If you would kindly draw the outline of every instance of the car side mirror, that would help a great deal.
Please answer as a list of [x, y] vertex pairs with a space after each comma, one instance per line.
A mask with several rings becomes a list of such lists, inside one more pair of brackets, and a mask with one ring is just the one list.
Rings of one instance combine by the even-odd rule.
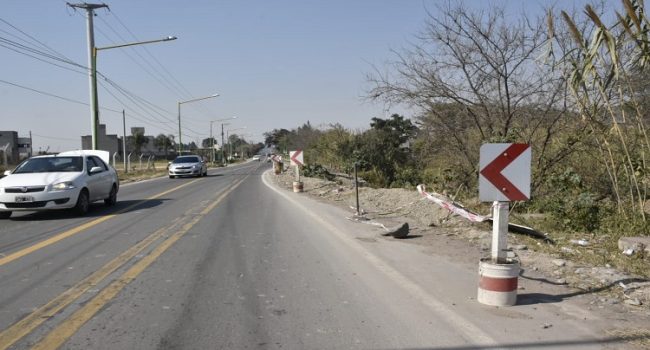
[[90, 169], [90, 173], [91, 175], [94, 174], [104, 171], [103, 170], [102, 168], [98, 166], [95, 166]]
[[5, 172], [4, 170], [4, 176], [8, 176], [11, 175], [11, 171], [10, 170], [6, 170]]

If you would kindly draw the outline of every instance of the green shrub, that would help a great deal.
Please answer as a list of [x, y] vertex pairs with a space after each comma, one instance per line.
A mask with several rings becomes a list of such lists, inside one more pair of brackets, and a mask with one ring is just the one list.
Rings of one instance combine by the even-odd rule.
[[582, 177], [571, 168], [567, 168], [563, 173], [552, 175], [548, 181], [548, 188], [553, 190], [536, 201], [536, 205], [540, 211], [550, 213], [551, 226], [557, 229], [566, 230], [575, 232], [582, 231], [593, 232], [599, 230], [603, 217], [610, 215], [612, 210], [611, 206], [607, 205], [606, 201], [599, 200], [599, 196], [591, 192], [584, 184]]
[[406, 188], [411, 189], [413, 188], [422, 182], [422, 176], [420, 171], [412, 167], [404, 167], [397, 169], [395, 180], [391, 184], [391, 188]]
[[309, 177], [320, 178], [325, 179], [331, 181], [335, 179], [335, 175], [331, 174], [326, 168], [319, 164], [318, 163], [306, 165], [301, 169], [304, 176]]
[[358, 173], [359, 177], [363, 178], [371, 187], [376, 188], [384, 188], [388, 187], [388, 180], [384, 173], [376, 168], [372, 168], [371, 170], [367, 171], [363, 171]]

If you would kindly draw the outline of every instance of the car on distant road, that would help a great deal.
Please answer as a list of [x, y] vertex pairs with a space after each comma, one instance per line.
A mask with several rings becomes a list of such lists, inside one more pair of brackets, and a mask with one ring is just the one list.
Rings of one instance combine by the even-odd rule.
[[0, 219], [6, 219], [10, 217], [13, 211], [35, 211], [57, 209], [73, 209], [80, 215], [87, 213], [92, 202], [103, 200], [106, 205], [111, 206], [116, 204], [119, 187], [119, 180], [115, 169], [108, 165], [109, 152], [101, 151], [80, 150], [60, 153], [56, 155], [37, 156], [28, 159], [19, 164], [13, 171], [6, 171], [5, 176], [0, 181]]
[[261, 159], [261, 155], [254, 155], [253, 158], [253, 160], [258, 161], [262, 160]]
[[178, 176], [194, 176], [199, 177], [207, 175], [207, 163], [203, 160], [201, 156], [195, 155], [182, 155], [184, 156], [179, 156], [170, 163], [168, 169], [169, 178], [174, 178]]

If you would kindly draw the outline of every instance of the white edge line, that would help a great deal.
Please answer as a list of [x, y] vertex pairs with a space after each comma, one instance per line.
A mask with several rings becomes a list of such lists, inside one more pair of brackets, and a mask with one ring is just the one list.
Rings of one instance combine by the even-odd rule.
[[370, 263], [380, 271], [392, 279], [401, 287], [430, 308], [434, 312], [451, 321], [450, 323], [464, 335], [466, 339], [476, 342], [476, 345], [484, 346], [488, 345], [492, 346], [497, 345], [497, 341], [490, 336], [473, 323], [461, 316], [446, 305], [440, 302], [432, 295], [419, 285], [392, 267], [384, 263], [379, 257], [367, 250], [357, 242], [321, 218], [305, 208], [293, 198], [283, 191], [268, 182], [267, 178], [272, 170], [268, 170], [262, 174], [262, 180], [265, 185], [298, 207], [314, 220], [319, 222], [343, 241], [351, 248], [354, 249]]

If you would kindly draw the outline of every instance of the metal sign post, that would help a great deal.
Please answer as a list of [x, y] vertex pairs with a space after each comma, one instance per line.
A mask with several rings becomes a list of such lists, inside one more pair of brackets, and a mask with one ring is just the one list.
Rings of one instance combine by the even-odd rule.
[[493, 204], [493, 231], [491, 249], [491, 257], [493, 262], [500, 264], [506, 263], [507, 255], [506, 251], [507, 245], [507, 238], [509, 215], [509, 202], [505, 202], [495, 201]]
[[293, 188], [294, 192], [298, 193], [299, 192], [303, 192], [303, 184], [300, 180], [300, 167], [304, 165], [303, 155], [302, 150], [290, 151], [290, 164], [295, 166], [296, 172], [296, 178], [293, 184]]
[[530, 196], [531, 152], [528, 144], [484, 144], [480, 149], [479, 199], [484, 202], [493, 202], [493, 229], [490, 259], [482, 259], [479, 263], [479, 276], [478, 301], [484, 304], [496, 306], [510, 306], [516, 304], [519, 268], [519, 262], [515, 259], [508, 259], [506, 250], [509, 216], [509, 201], [521, 201], [528, 200]]

